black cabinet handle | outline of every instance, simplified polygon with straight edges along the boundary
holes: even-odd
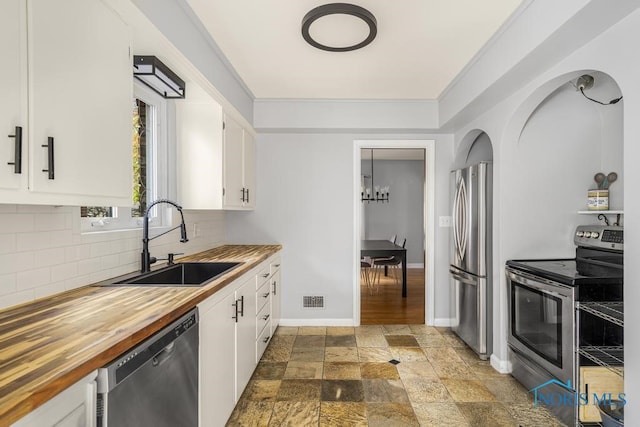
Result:
[[[240,299],[241,307],[240,312],[240,316],[244,317],[244,296],[242,295]]]
[[[235,313],[233,317],[232,315],[232,319],[234,319],[237,324],[238,320],[238,300],[235,301],[235,302],[231,304],[234,308]]]
[[[54,137],[48,137],[48,142],[46,145],[42,145],[43,148],[46,147],[48,156],[48,169],[43,169],[42,172],[48,172],[48,180],[53,180],[55,177],[54,154]]]
[[[269,319],[270,315],[268,314],[264,316],[263,319],[265,321],[267,321]]]
[[[245,200],[245,188],[243,188],[241,189],[242,195],[241,200],[244,204]]]
[[[15,147],[14,149],[15,153],[14,158],[14,162],[8,162],[7,165],[14,165],[14,174],[21,174],[22,156],[22,127],[16,125],[14,135],[7,135],[11,138],[15,138]]]
[[[249,190],[247,187],[246,192],[246,202],[248,205],[249,201]]]
[[[263,294],[262,297],[266,299],[270,294],[271,293],[267,292]]]
[[[273,295],[276,295],[277,291],[276,292],[277,286],[277,282],[274,280],[272,284],[273,288]]]
[[[262,274],[261,277],[266,278],[269,276],[269,273],[264,273],[266,274]]]
[[[271,336],[268,336],[264,338],[263,341],[265,343],[267,343],[269,341],[270,337]]]

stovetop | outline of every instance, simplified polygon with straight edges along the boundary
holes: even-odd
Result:
[[[578,226],[574,235],[574,241],[576,245],[576,257],[569,259],[544,259],[510,260],[505,263],[511,268],[529,273],[539,277],[555,281],[570,286],[597,284],[623,284],[623,231],[621,226],[604,226],[590,225],[588,226]]]
[[[621,284],[623,281],[623,271],[622,266],[605,265],[597,262],[573,259],[537,259],[535,260],[511,260],[507,261],[507,265],[515,269],[527,272],[531,274],[567,285],[572,286],[577,286],[583,284],[592,284],[596,283],[609,284]]]

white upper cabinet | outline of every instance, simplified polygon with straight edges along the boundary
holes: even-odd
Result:
[[[176,106],[178,167],[178,201],[184,209],[222,209],[223,191],[223,175],[222,168],[223,160],[222,109],[220,105],[214,102],[178,102]]]
[[[6,0],[3,4],[0,16],[0,50],[3,60],[0,70],[0,126],[0,184],[0,189],[18,189],[27,185],[26,176],[26,167],[22,168],[27,160],[26,153],[26,135],[27,111],[26,97],[27,91],[26,58],[26,3],[22,0]],[[22,130],[23,136],[19,138]],[[18,133],[16,137],[16,127]]]
[[[255,208],[255,144],[253,138],[249,132],[228,116],[223,114],[222,107],[212,99],[203,101],[203,96],[197,96],[197,101],[186,100],[176,103],[178,154],[178,201],[184,209],[238,210]]]
[[[255,143],[253,137],[247,130],[243,128],[229,116],[225,116],[224,121],[224,186],[225,190],[224,195],[224,207],[227,209],[255,209]]]
[[[14,156],[3,148],[0,179],[0,188],[18,188],[13,191],[2,191],[3,202],[33,204],[82,204],[127,205],[131,203],[132,72],[129,28],[115,12],[101,0],[8,0],[1,17],[3,38],[0,51],[3,56],[15,57],[18,46],[20,70],[17,74],[12,60],[1,82],[3,93],[8,92],[13,101],[0,101],[0,111],[10,110],[8,114],[0,116],[2,130],[23,126],[22,168],[18,185],[5,174]],[[5,28],[9,13],[4,13],[7,7],[16,20]],[[21,111],[24,104],[28,106],[27,120]],[[7,145],[13,147],[15,138],[9,138]],[[25,80],[28,93],[22,90]]]

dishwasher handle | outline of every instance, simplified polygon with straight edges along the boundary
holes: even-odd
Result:
[[[168,359],[173,355],[175,346],[175,341],[173,341],[152,358],[152,364],[155,368],[161,365]]]

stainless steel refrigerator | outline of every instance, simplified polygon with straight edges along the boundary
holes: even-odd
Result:
[[[492,284],[491,263],[492,244],[491,240],[492,206],[492,164],[488,162],[482,162],[462,169],[451,172],[452,202],[452,234],[450,265],[452,313],[453,320],[452,329],[464,341],[483,359],[487,359],[492,354]]]

